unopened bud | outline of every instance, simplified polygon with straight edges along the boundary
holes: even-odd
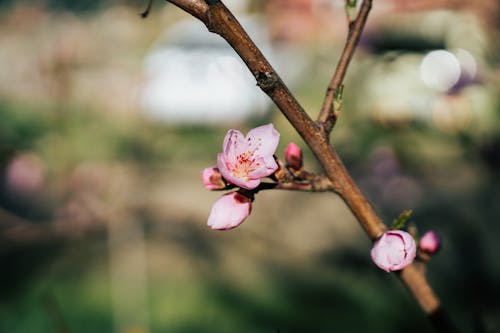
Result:
[[[407,232],[400,230],[389,230],[382,235],[375,243],[371,251],[371,258],[378,267],[388,272],[392,271],[401,270],[412,263],[416,255],[416,245],[412,236]]]
[[[441,240],[439,236],[436,232],[431,230],[432,231],[428,231],[420,238],[419,242],[419,246],[420,250],[428,254],[434,254],[438,252],[441,246]]]
[[[226,185],[218,168],[214,167],[208,167],[203,170],[202,175],[202,182],[206,189],[213,190],[219,190],[223,189],[227,186]]]
[[[250,198],[247,197],[237,192],[231,192],[225,194],[213,204],[210,215],[207,222],[208,226],[217,230],[225,230],[234,228],[240,225],[249,216],[252,207]]]
[[[295,170],[299,170],[302,168],[303,162],[303,158],[301,148],[296,144],[292,142],[290,142],[286,148],[285,153],[285,160],[288,167]]]

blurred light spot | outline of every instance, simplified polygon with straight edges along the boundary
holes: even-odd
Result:
[[[466,128],[470,124],[472,116],[471,109],[464,99],[459,96],[448,95],[443,98],[434,104],[433,113],[433,119],[436,127],[445,132],[452,133],[460,131]]]
[[[409,103],[405,100],[396,96],[385,96],[378,99],[374,104],[372,112],[372,116],[375,121],[380,124],[384,126],[397,127],[403,127],[410,123],[412,119],[412,115]]]
[[[140,104],[146,115],[154,119],[176,124],[187,123],[213,124],[230,123],[238,123],[253,117],[265,115],[269,110],[269,98],[255,86],[255,80],[242,61],[234,55],[234,51],[227,47],[218,36],[208,36],[204,34],[199,22],[181,20],[169,29],[166,36],[161,39],[158,46],[146,55],[145,60],[146,78],[140,94]],[[248,17],[244,20],[246,26],[264,48],[269,45],[268,37],[260,20]]]
[[[477,63],[474,57],[467,51],[463,49],[458,49],[455,53],[455,55],[459,62],[461,66],[462,74],[462,76],[466,76],[467,79],[474,79],[477,73]]]
[[[23,153],[14,157],[7,166],[6,173],[6,179],[7,185],[10,191],[17,195],[31,195],[40,190],[44,182],[44,168],[43,163],[37,155],[30,153]]]
[[[430,51],[423,59],[420,66],[420,74],[421,78],[426,85],[439,91],[446,91],[453,87],[460,77],[461,71],[460,64],[457,58],[450,52],[444,50]]]

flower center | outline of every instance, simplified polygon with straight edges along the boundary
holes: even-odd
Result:
[[[248,181],[248,174],[256,169],[261,165],[256,160],[254,153],[255,152],[247,151],[241,154],[236,157],[236,163],[233,164],[232,172],[235,177],[242,178]]]

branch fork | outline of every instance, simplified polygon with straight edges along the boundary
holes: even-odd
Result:
[[[259,87],[269,96],[310,148],[323,168],[325,175],[319,176],[307,173],[294,173],[287,169],[284,180],[261,184],[256,190],[275,189],[310,191],[334,191],[342,198],[372,241],[377,240],[387,229],[351,177],[330,142],[329,136],[338,118],[341,109],[339,104],[335,105],[336,97],[341,96],[342,83],[360,38],[372,5],[372,0],[363,0],[355,19],[349,19],[349,29],[344,47],[334,73],[326,90],[325,98],[317,120],[312,120],[292,94],[279,76],[230,11],[218,0],[168,0],[168,1],[194,16],[205,24],[209,30],[222,36],[241,58],[255,78]],[[423,270],[418,269],[414,263],[396,274],[413,296],[438,330],[452,332],[456,331],[451,324],[442,326],[443,320],[436,321],[436,318],[442,318],[444,311],[427,281]]]

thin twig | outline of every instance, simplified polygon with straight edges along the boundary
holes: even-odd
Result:
[[[315,178],[308,181],[297,181],[289,182],[281,183],[283,182],[271,183],[263,182],[257,187],[256,191],[271,189],[290,190],[297,191],[316,192],[320,192],[335,191],[330,181],[327,177],[321,176],[316,176]]]
[[[330,133],[334,126],[338,117],[338,110],[334,110],[333,105],[335,95],[338,91],[344,79],[346,72],[358,43],[366,22],[367,18],[372,6],[372,0],[363,0],[358,14],[355,20],[349,23],[349,28],[346,41],[335,71],[327,89],[325,98],[320,112],[317,121],[322,125],[325,132]]]
[[[145,10],[140,14],[142,18],[146,18],[149,14],[151,10],[153,2],[153,0],[148,0],[147,6]]]

